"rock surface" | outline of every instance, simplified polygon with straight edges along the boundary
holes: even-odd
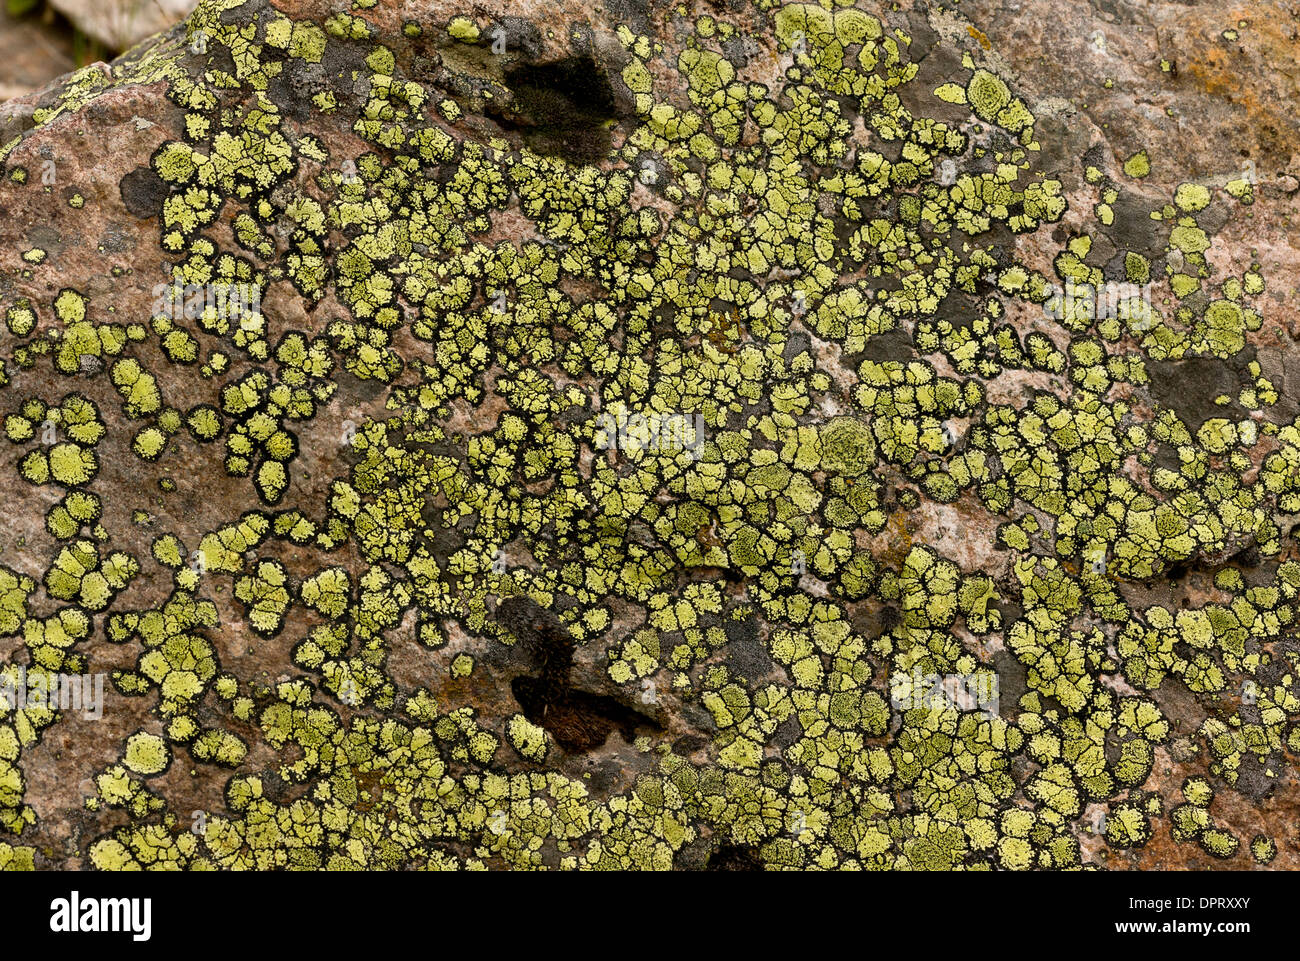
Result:
[[[0,703],[0,867],[406,867],[869,868],[1297,867],[1296,515],[1300,513],[1300,367],[1296,363],[1294,50],[1280,4],[942,4],[498,3],[205,0],[187,22],[128,54],[0,107],[0,296],[7,487],[0,574],[0,680],[25,689]],[[29,687],[48,676],[106,678],[101,710],[41,710]]]

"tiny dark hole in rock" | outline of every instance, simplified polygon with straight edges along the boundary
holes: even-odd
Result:
[[[530,146],[539,153],[561,157],[574,163],[588,163],[603,159],[610,149],[610,132],[606,123],[617,115],[614,95],[606,74],[590,56],[578,56],[550,63],[518,65],[507,70],[505,79],[513,97],[513,116],[504,119],[507,125],[519,129]]]
[[[520,639],[532,649],[540,669],[537,676],[521,675],[511,681],[511,690],[525,717],[548,731],[563,750],[570,753],[582,753],[600,747],[616,729],[631,743],[638,727],[660,727],[653,720],[621,703],[611,696],[592,693],[573,687],[570,678],[575,642],[563,629],[547,620],[539,618],[525,624],[530,637]]]

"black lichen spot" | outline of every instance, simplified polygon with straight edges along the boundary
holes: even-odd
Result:
[[[543,48],[542,32],[530,20],[521,17],[507,16],[487,31],[488,38],[495,39],[495,30],[504,30],[507,50],[513,53],[518,53],[529,59],[534,59],[540,56]]]
[[[1150,390],[1152,397],[1164,406],[1173,409],[1192,430],[1197,430],[1208,418],[1241,414],[1241,407],[1235,404],[1225,407],[1215,404],[1214,398],[1223,395],[1234,396],[1239,388],[1240,376],[1231,362],[1209,357],[1195,357],[1177,361],[1148,361],[1146,367],[1150,380]]]
[[[650,29],[649,10],[649,0],[604,0],[604,4],[614,22],[625,24],[636,32],[645,33]]]
[[[332,84],[324,64],[313,64],[298,60],[290,59],[277,77],[270,81],[268,93],[272,101],[283,110],[287,117],[304,123],[312,117],[315,106],[313,98],[340,85]]]
[[[141,165],[124,176],[118,185],[122,200],[126,208],[132,215],[141,219],[149,219],[157,216],[170,192],[169,187],[156,172],[146,165]]]
[[[1015,655],[1007,651],[999,651],[993,655],[993,665],[998,677],[998,697],[1000,712],[1004,718],[1013,718],[1018,714],[1020,698],[1028,691],[1027,678],[1027,668]]]
[[[868,338],[862,354],[864,358],[878,363],[910,361],[914,356],[911,338],[905,330],[897,328]]]
[[[751,619],[743,621],[728,621],[724,626],[728,639],[726,658],[728,666],[737,674],[752,681],[760,680],[773,670],[774,666],[766,646],[762,640],[757,622]]]

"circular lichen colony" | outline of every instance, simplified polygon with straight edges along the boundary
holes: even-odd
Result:
[[[1216,790],[1268,794],[1299,744],[1292,630],[1300,565],[1283,557],[1285,515],[1300,512],[1300,430],[1248,348],[1265,282],[1257,265],[1211,268],[1211,231],[1253,186],[1188,184],[1135,214],[1152,160],[1078,159],[1092,210],[1068,210],[1030,107],[982,56],[950,37],[918,52],[902,18],[841,3],[752,3],[551,25],[439,5],[436,23],[369,0],[311,19],[256,0],[205,0],[186,25],[109,68],[80,70],[0,150],[7,171],[0,199],[80,212],[112,202],[143,222],[150,250],[116,254],[112,285],[85,283],[53,244],[0,289],[7,331],[0,408],[21,510],[39,518],[0,566],[0,633],[17,639],[4,679],[108,673],[101,738],[66,853],[43,846],[26,768],[71,712],[3,700],[0,715],[0,868],[69,861],[101,868],[1080,868],[1168,837],[1217,857],[1272,861],[1277,843],[1216,821]],[[41,185],[41,143],[105,111],[133,111],[158,90],[148,152],[106,197],[88,184]],[[1209,584],[1200,603],[1179,605],[1151,585],[1195,571]]]

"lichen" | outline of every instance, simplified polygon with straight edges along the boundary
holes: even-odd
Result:
[[[4,425],[16,475],[43,492],[48,569],[37,579],[0,566],[0,629],[45,671],[95,670],[91,636],[124,646],[111,695],[143,699],[149,718],[95,778],[89,811],[123,808],[130,818],[91,840],[84,855],[97,868],[599,868],[698,866],[723,847],[775,868],[1078,869],[1091,832],[1117,853],[1149,844],[1162,817],[1176,840],[1231,859],[1240,840],[1211,817],[1213,779],[1232,788],[1247,768],[1274,784],[1297,743],[1294,654],[1275,645],[1294,620],[1300,565],[1283,559],[1283,515],[1300,512],[1300,424],[1277,411],[1278,392],[1248,352],[1265,280],[1210,263],[1209,212],[1250,191],[1183,182],[1155,212],[1170,228],[1163,250],[1112,243],[1149,155],[1078,165],[1097,195],[1067,230],[1064,186],[1043,170],[1035,116],[1015,85],[963,51],[957,75],[923,83],[904,31],[848,4],[760,4],[745,13],[784,59],[771,88],[733,50],[733,10],[682,21],[679,49],[620,25],[622,55],[593,104],[627,103],[601,162],[585,163],[459,123],[537,106],[489,55],[494,25],[467,11],[436,32],[448,55],[433,75],[413,74],[410,28],[381,44],[365,3],[320,25],[294,21],[260,0],[205,0],[187,25],[202,47],[160,41],[105,74],[81,70],[14,146],[4,190],[24,190],[26,142],[111,89],[163,82],[185,125],[153,153],[158,251],[168,264],[149,323],[120,324],[99,292],[27,293],[4,304],[12,370],[80,378],[98,362],[114,391],[29,397],[8,385]],[[182,537],[175,513],[137,511],[146,550],[110,550],[108,452],[174,506],[172,465],[202,463],[249,500],[215,528]],[[1157,693],[1169,679],[1224,706],[1195,730],[1208,765],[1166,813],[1150,787],[1173,730]],[[0,704],[0,826],[16,835],[34,830],[20,760],[60,715]],[[1206,419],[1158,388],[1163,365],[1233,362],[1234,392]],[[195,834],[161,776],[174,761],[228,776],[222,804]],[[1136,585],[1196,564],[1214,571],[1215,599],[1196,607],[1159,600]],[[636,764],[625,785],[596,786],[568,760],[613,738]],[[281,80],[336,56],[350,78],[292,102]],[[1156,287],[1098,309],[1111,249],[1129,283]],[[213,643],[230,617],[269,671],[242,675],[236,646]],[[166,599],[129,610],[117,598],[142,572],[168,586]],[[1053,246],[1050,274],[1015,259],[1010,234]],[[261,306],[268,288],[291,290],[313,319]],[[414,650],[436,669],[417,682],[391,665]],[[1234,559],[1247,549],[1276,562],[1248,583]],[[0,842],[0,867],[31,867],[31,851]],[[667,710],[699,727],[691,739],[660,721]],[[1260,834],[1247,853],[1266,865],[1277,847]],[[44,281],[52,262],[35,249],[22,259]],[[935,678],[962,678],[964,694],[938,694]],[[266,792],[270,774],[302,792]],[[1012,318],[1042,313],[1032,333]]]

